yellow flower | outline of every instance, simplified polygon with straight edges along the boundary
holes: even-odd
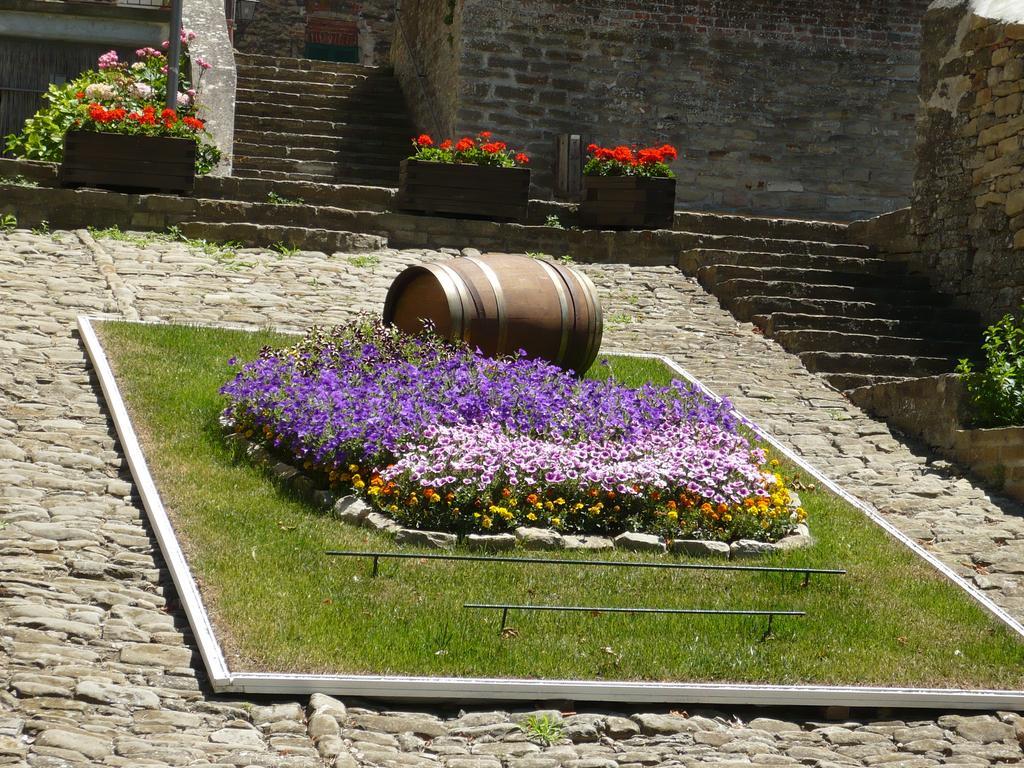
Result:
[[[361,480],[355,480],[353,483],[353,487],[357,489],[358,490],[360,490],[365,487],[365,483]]]
[[[537,520],[537,516],[534,512],[530,512],[526,515],[526,519],[530,521],[534,521]]]
[[[359,466],[356,464],[350,464],[348,467],[348,471],[354,473],[359,471]]]
[[[556,527],[560,525],[561,525],[561,520],[557,517],[553,517],[552,519],[551,517],[551,522],[552,526]]]

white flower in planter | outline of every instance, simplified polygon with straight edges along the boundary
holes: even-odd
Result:
[[[114,86],[107,84],[96,83],[88,85],[85,89],[85,98],[91,101],[102,101],[115,99],[116,94],[116,90]]]

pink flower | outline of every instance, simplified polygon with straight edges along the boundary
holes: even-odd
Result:
[[[196,57],[195,62],[202,70],[208,70],[213,66],[201,57]]]
[[[116,67],[119,62],[117,53],[115,50],[111,50],[100,56],[98,60],[98,69],[108,69]]]

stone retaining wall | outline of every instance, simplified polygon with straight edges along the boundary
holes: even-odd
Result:
[[[1024,292],[1024,113],[1021,106],[1024,87],[1024,5],[1005,2],[1001,7],[975,0],[935,2],[925,16],[921,69],[921,100],[923,108],[918,130],[917,163],[914,183],[912,229],[919,241],[917,263],[938,289],[956,296],[961,305],[977,310],[988,323],[1019,309]]]
[[[847,394],[852,402],[886,421],[905,434],[923,441],[953,461],[976,474],[1014,498],[1024,502],[1024,426],[987,429],[961,429],[966,418],[964,391],[958,375],[952,374],[937,376],[858,388]]]
[[[673,142],[681,148],[677,205],[688,208],[807,215],[846,220],[905,206],[911,187],[914,114],[916,110],[918,23],[925,0],[859,0],[843,3],[683,0],[655,4],[612,0],[534,0],[524,3],[424,0],[402,11],[407,20],[415,18],[418,39],[432,39],[431,86],[439,95],[435,110],[461,134],[492,129],[511,144],[524,145],[534,158],[534,195],[551,195],[555,137],[564,132],[603,142]],[[418,86],[401,70],[405,93],[414,101]],[[421,109],[416,112],[422,128],[432,128]],[[412,9],[426,7],[432,12],[415,14]],[[449,95],[457,87],[454,110]]]

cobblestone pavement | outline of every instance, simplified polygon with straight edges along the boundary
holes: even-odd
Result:
[[[633,768],[652,766],[745,765],[875,766],[923,768],[938,765],[978,766],[1021,763],[1024,724],[1010,712],[973,715],[897,712],[891,720],[816,722],[756,711],[614,714],[598,710],[564,717],[564,739],[549,747],[517,726],[523,712],[397,712],[370,710],[322,696],[290,701],[249,701],[212,694],[204,684],[198,659],[139,506],[73,325],[79,313],[117,313],[133,318],[291,326],[339,321],[359,310],[378,311],[390,279],[406,264],[438,253],[386,251],[369,258],[246,251],[220,257],[194,252],[178,243],[93,242],[87,234],[38,235],[18,230],[0,240],[0,765],[382,766],[389,768]],[[1020,508],[998,499],[899,442],[885,426],[865,416],[777,347],[736,322],[693,282],[671,268],[586,267],[605,299],[608,345],[668,353],[857,494],[875,504],[904,529],[972,579],[1015,615],[1024,618],[1024,523]]]

